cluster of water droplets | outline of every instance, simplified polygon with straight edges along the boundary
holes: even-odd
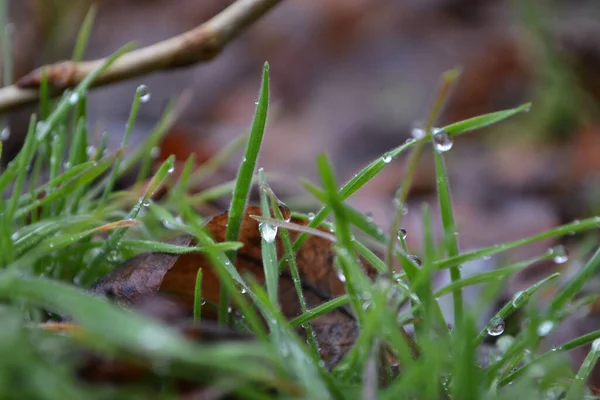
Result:
[[[432,128],[432,133],[433,137],[434,145],[437,151],[441,152],[445,152],[450,150],[453,146],[453,140],[451,136],[441,128]],[[419,124],[415,124],[412,129],[411,133],[412,137],[416,140],[424,138],[426,136],[426,132],[424,128]]]

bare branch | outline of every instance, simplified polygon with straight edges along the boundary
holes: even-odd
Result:
[[[183,67],[210,60],[219,54],[228,43],[282,0],[238,0],[213,18],[193,29],[182,34],[143,48],[125,54],[95,80],[94,86],[100,86],[147,74],[155,71]],[[66,89],[77,85],[90,73],[104,62],[104,58],[92,61],[80,62],[66,61],[41,67],[24,76],[14,85],[0,88],[0,113],[37,101],[39,97],[38,88],[41,80],[42,70],[46,71],[48,81],[53,93],[60,94]]]

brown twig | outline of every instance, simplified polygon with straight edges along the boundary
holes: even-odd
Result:
[[[193,29],[182,34],[143,48],[125,54],[95,80],[94,86],[100,86],[147,74],[155,71],[183,67],[210,60],[219,54],[226,44],[283,0],[238,0],[213,18]],[[41,80],[42,70],[45,70],[53,94],[60,94],[66,89],[77,85],[90,73],[103,63],[104,59],[82,62],[66,61],[44,66],[33,71],[23,77],[14,85],[0,88],[0,113],[37,101],[39,97],[38,88]]]

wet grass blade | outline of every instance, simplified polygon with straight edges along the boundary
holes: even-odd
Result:
[[[254,174],[257,160],[261,145],[266,123],[269,99],[269,66],[266,62],[263,69],[262,82],[255,114],[243,159],[240,165],[233,194],[228,216],[227,228],[225,237],[227,241],[237,241],[238,239],[244,211],[249,191]],[[228,318],[227,311],[229,302],[229,298],[226,287],[222,286],[219,307],[219,322],[225,322]],[[231,257],[232,261],[234,257],[232,253]]]

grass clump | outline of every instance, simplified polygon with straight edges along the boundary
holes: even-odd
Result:
[[[433,125],[456,74],[447,75],[422,137],[411,140],[377,158],[340,188],[326,154],[315,156],[322,188],[306,181],[306,188],[323,206],[295,241],[290,240],[286,218],[262,171],[256,178],[255,167],[265,127],[268,104],[268,65],[264,70],[257,109],[235,183],[192,196],[186,190],[235,153],[229,148],[197,170],[192,156],[185,164],[177,180],[170,179],[176,164],[171,156],[150,177],[151,151],[169,126],[171,107],[143,146],[126,160],[121,150],[112,154],[88,145],[85,127],[85,98],[94,78],[123,52],[119,53],[72,91],[65,93],[52,112],[39,121],[33,115],[23,148],[0,175],[0,298],[4,299],[0,309],[0,398],[177,398],[181,389],[172,383],[179,378],[238,398],[385,399],[431,399],[592,398],[584,383],[600,354],[600,331],[590,333],[543,353],[540,341],[580,307],[590,303],[576,298],[586,280],[600,268],[600,248],[557,292],[549,305],[536,304],[538,290],[556,285],[558,274],[550,275],[516,295],[483,327],[479,323],[492,298],[482,298],[475,308],[464,303],[461,290],[472,285],[484,285],[487,293],[495,293],[506,278],[538,261],[556,257],[556,249],[532,259],[468,277],[460,276],[461,264],[489,256],[535,241],[598,228],[600,217],[577,221],[531,237],[469,252],[459,251],[444,152],[458,135],[493,124],[528,110],[530,105],[480,116],[437,129]],[[242,324],[257,340],[211,344],[188,340],[172,327],[124,309],[83,290],[122,261],[144,250],[175,253],[198,251],[206,255],[221,281],[219,319],[221,323]],[[407,251],[402,235],[385,234],[367,218],[344,201],[383,170],[392,160],[412,151],[414,163],[431,142],[434,153],[438,198],[444,236],[440,252],[432,234],[431,211],[426,205],[422,210],[424,233],[420,265]],[[311,309],[304,302],[302,279],[293,256],[314,227],[321,227],[329,215],[333,216],[334,264],[343,278],[346,293]],[[77,379],[77,349],[83,347],[109,357],[144,360],[154,367],[157,376],[151,385],[96,385]],[[238,272],[233,263],[248,193],[253,181],[261,183],[261,255],[266,278],[264,285]],[[310,321],[348,305],[356,319],[359,335],[348,354],[330,370],[323,364]],[[216,243],[203,229],[204,221],[193,208],[231,188],[233,192],[225,243]],[[303,313],[290,321],[282,313],[278,297],[278,278],[284,265],[289,267]],[[499,340],[487,361],[479,356],[484,337],[504,331],[504,320],[518,309],[525,316],[522,330]],[[114,189],[116,180],[138,163],[143,166],[137,182],[145,185],[141,195]],[[39,328],[39,323],[64,317],[74,318],[81,332],[65,336]],[[590,353],[578,372],[570,370],[564,352],[592,343]],[[177,231],[193,234],[197,244],[192,248],[166,244],[159,240]],[[453,295],[455,320],[448,327],[439,308],[440,295]],[[122,147],[126,147],[146,87],[136,92]],[[452,282],[433,291],[430,276],[443,268],[451,271]],[[412,170],[404,179],[398,197],[397,228],[409,190]],[[285,253],[279,261],[274,241],[268,237],[278,228]],[[367,277],[360,262],[366,259],[378,272],[374,280]],[[193,319],[200,320],[201,292],[197,287]],[[169,188],[163,200],[153,201],[153,193],[161,186]],[[240,308],[237,316],[227,310],[232,303]],[[362,242],[354,232],[360,231],[370,240]],[[50,102],[44,90],[41,103],[46,107]],[[300,326],[308,332],[305,339],[297,333]],[[203,270],[198,271],[197,282],[203,281]],[[50,173],[42,180],[42,170]]]

